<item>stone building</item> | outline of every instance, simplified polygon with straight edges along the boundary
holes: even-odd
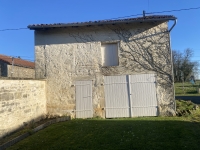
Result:
[[[175,105],[173,81],[172,62],[170,44],[170,33],[176,22],[176,17],[167,15],[160,16],[145,16],[141,17],[116,20],[108,20],[76,23],[56,24],[43,24],[29,25],[28,28],[35,31],[35,57],[36,79],[46,78],[47,110],[49,114],[56,115],[62,115],[69,114],[78,118],[88,118],[97,116],[109,118],[122,117],[147,116],[170,116],[175,115]],[[168,21],[174,21],[173,26],[168,29]]]
[[[31,78],[31,79],[35,78],[35,66],[34,62],[27,61],[19,58],[9,57],[11,56],[1,55],[0,53],[0,78],[1,76],[3,77],[20,78]]]

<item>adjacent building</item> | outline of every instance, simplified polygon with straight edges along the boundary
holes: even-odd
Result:
[[[4,77],[19,78],[31,78],[31,79],[35,78],[35,63],[33,62],[27,61],[20,58],[16,58],[0,54],[0,77]]]

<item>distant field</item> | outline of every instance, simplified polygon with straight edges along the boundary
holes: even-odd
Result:
[[[199,80],[195,82],[197,83],[193,85],[189,82],[179,83],[175,83],[175,95],[178,96],[200,96],[200,92],[199,94],[197,91],[198,86],[200,89],[200,82]]]

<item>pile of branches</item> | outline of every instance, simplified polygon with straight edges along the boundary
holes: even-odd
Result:
[[[181,100],[176,100],[176,115],[179,116],[187,116],[191,114],[192,114],[192,112],[200,108],[199,107],[198,105],[193,103],[194,102]]]

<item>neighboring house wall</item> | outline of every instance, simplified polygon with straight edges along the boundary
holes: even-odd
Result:
[[[167,22],[163,23],[144,23],[108,25],[84,27],[68,27],[65,29],[58,29],[35,31],[35,52],[36,58],[35,62],[36,68],[36,78],[47,78],[47,111],[51,114],[58,114],[63,115],[69,113],[74,114],[75,106],[75,81],[84,80],[92,80],[92,99],[94,111],[94,116],[98,116],[105,117],[105,112],[103,109],[105,106],[104,81],[104,76],[119,75],[126,75],[148,73],[156,74],[157,78],[157,94],[159,115],[175,115],[175,105],[173,88],[171,54],[169,37],[169,33],[167,32]],[[117,43],[118,47],[119,65],[107,67],[103,66],[102,49],[102,44],[106,43]]]
[[[7,73],[8,71],[7,77],[22,78],[29,78],[34,79],[35,77],[35,69],[28,68],[22,67],[17,66],[7,65],[7,71],[8,69]]]
[[[37,121],[41,119],[46,116],[46,92],[45,81],[29,80],[9,80],[1,79],[0,82],[0,138],[24,126],[24,122],[26,124],[32,120]]]
[[[34,79],[35,77],[35,69],[23,67],[13,65],[13,66],[8,64],[8,63],[1,61],[0,62],[0,76],[5,77],[21,78],[29,78]]]

